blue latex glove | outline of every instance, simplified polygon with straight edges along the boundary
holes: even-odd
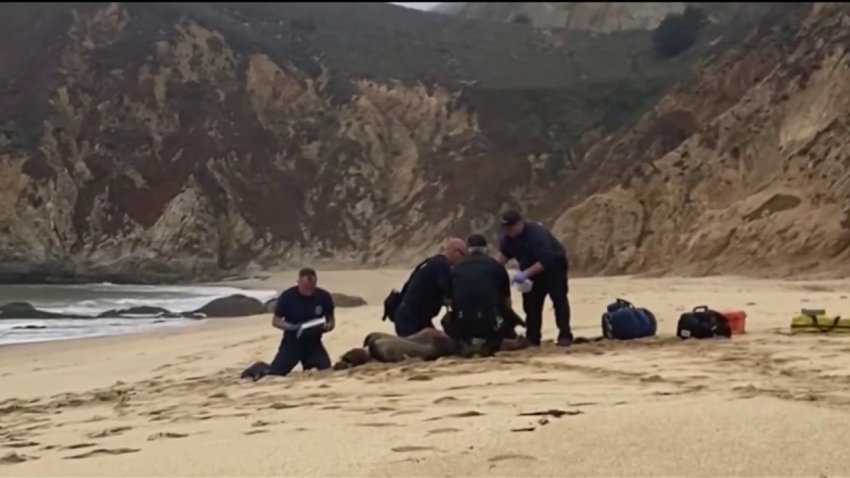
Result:
[[[527,282],[529,278],[525,271],[519,271],[514,277],[513,282],[519,284]]]

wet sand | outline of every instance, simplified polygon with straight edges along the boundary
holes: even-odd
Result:
[[[653,310],[659,318],[659,338],[645,341],[578,345],[567,351],[544,345],[542,350],[502,354],[492,359],[446,359],[431,363],[414,362],[391,366],[378,364],[341,372],[303,373],[251,383],[238,380],[240,371],[255,360],[270,360],[280,339],[267,317],[210,321],[193,327],[124,336],[16,346],[0,348],[0,467],[2,475],[375,475],[382,476],[559,475],[850,475],[850,459],[843,449],[850,420],[850,336],[790,336],[785,333],[791,316],[802,307],[824,307],[833,313],[850,314],[850,281],[796,282],[720,277],[700,279],[636,279],[620,277],[573,280],[571,294],[575,331],[578,336],[598,336],[601,310],[618,296]],[[370,306],[338,310],[338,328],[325,339],[333,358],[360,343],[367,332],[391,330],[391,324],[380,321],[381,301],[391,287],[400,287],[405,271],[320,272],[320,284],[335,292],[363,296]],[[729,341],[680,341],[672,337],[680,312],[704,303],[715,308],[743,308],[749,313],[748,334]],[[293,284],[292,272],[239,282],[243,286],[282,288]],[[554,337],[554,322],[548,302],[544,318],[544,339]]]

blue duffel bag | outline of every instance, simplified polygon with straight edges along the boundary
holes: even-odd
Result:
[[[628,301],[621,299],[616,299],[616,301],[607,306],[607,312],[602,315],[602,328],[604,337],[608,339],[627,340],[655,336],[657,329],[657,322],[653,313],[644,308],[636,308]]]

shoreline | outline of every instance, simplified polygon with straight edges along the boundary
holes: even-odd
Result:
[[[410,272],[402,269],[363,270],[347,269],[319,272],[320,286],[332,292],[339,292],[363,297],[367,303],[366,307],[379,306],[391,288],[399,289]],[[580,282],[630,281],[637,283],[651,283],[663,280],[672,284],[681,282],[713,284],[724,279],[739,281],[752,281],[765,284],[774,284],[780,288],[802,284],[801,289],[812,292],[839,287],[846,287],[850,295],[850,279],[824,279],[816,281],[806,281],[794,278],[776,278],[752,279],[745,276],[666,277],[658,278],[625,275],[570,279],[571,283]],[[125,332],[105,333],[95,336],[50,338],[36,341],[0,344],[0,351],[23,347],[34,347],[59,342],[77,342],[81,344],[125,336],[144,336],[165,332],[195,328],[205,322],[232,321],[236,318],[215,318],[213,319],[163,319],[167,320],[186,320],[183,324],[145,327]],[[256,274],[252,277],[216,282],[203,282],[184,285],[187,287],[229,287],[246,291],[257,290],[274,290],[279,291],[288,286],[287,282],[294,284],[295,270],[276,270]],[[370,293],[363,293],[354,278],[362,274],[373,274],[386,283],[385,289]],[[514,291],[514,300],[515,310],[522,311],[521,306]],[[19,319],[37,321],[64,320],[66,319]],[[93,317],[73,320],[99,320]],[[129,323],[136,319],[126,318]],[[146,286],[150,284],[135,284]]]
[[[19,304],[0,311],[0,347],[136,334],[150,330],[165,330],[190,326],[204,318],[195,312],[216,300],[233,295],[245,295],[264,302],[276,296],[277,292],[266,284],[257,283],[256,287],[230,286],[223,284],[205,284],[154,286],[145,284],[121,285],[96,283],[65,285],[17,285],[0,288],[0,307],[9,304]]]

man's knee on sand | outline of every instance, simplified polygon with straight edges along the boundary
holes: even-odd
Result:
[[[270,366],[268,374],[273,375],[286,376],[300,363],[303,370],[325,370],[331,368],[332,364],[329,355],[321,342],[311,343],[304,343],[293,340],[289,341],[284,340],[279,349],[275,358]]]

